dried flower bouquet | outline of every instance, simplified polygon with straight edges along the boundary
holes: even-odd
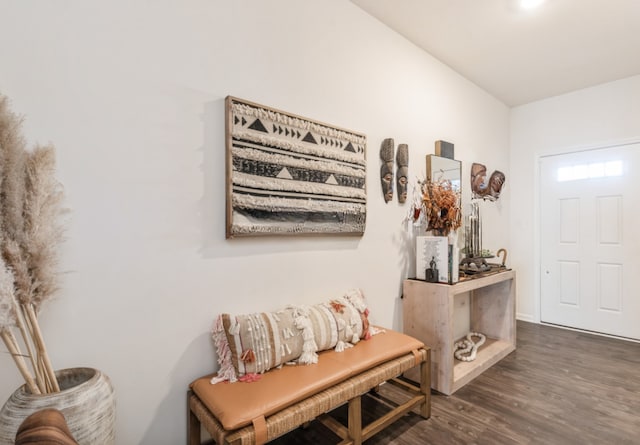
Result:
[[[63,230],[59,221],[62,211],[63,192],[61,186],[55,179],[55,149],[51,146],[38,146],[30,151],[26,150],[26,143],[20,132],[22,120],[10,111],[8,99],[0,94],[0,306],[0,335],[32,394],[41,394],[60,391],[59,386],[52,367],[40,329],[37,316],[42,306],[57,290],[57,248],[62,238]]]
[[[451,232],[458,229],[462,223],[460,203],[461,201],[460,192],[452,187],[451,181],[446,180],[439,181],[426,181],[421,183],[422,197],[422,205],[425,215],[428,231],[433,231],[435,235],[446,236]]]

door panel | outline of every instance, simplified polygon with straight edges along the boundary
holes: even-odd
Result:
[[[640,251],[640,211],[638,195],[640,191],[640,143],[542,158],[540,162],[541,256],[541,320],[545,322],[640,340],[640,293],[635,288],[634,276],[640,275],[640,267],[634,263],[634,254]]]
[[[622,220],[622,196],[597,197],[597,225],[598,241],[600,245],[604,244],[618,246],[621,244],[621,237],[623,221]]]
[[[600,263],[598,266],[598,273],[597,277],[598,285],[597,289],[598,305],[599,310],[622,313],[622,266],[619,264],[612,264]]]
[[[559,300],[561,304],[579,307],[579,298],[580,268],[580,263],[575,261],[565,261],[560,260],[558,261],[560,276],[560,289]]]

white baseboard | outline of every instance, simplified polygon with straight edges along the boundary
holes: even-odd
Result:
[[[516,315],[516,319],[519,320],[520,320],[533,323],[538,323],[536,319],[535,321],[535,318],[529,314],[517,313]]]

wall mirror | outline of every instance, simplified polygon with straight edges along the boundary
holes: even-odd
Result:
[[[461,162],[459,161],[434,155],[427,155],[426,160],[427,181],[437,181],[446,180],[450,181],[453,189],[456,190],[461,190]]]

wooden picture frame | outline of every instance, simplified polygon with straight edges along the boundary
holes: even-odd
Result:
[[[228,96],[226,100],[226,237],[262,235],[336,234],[347,235],[363,235],[365,227],[366,211],[366,135],[347,130],[234,97]]]

